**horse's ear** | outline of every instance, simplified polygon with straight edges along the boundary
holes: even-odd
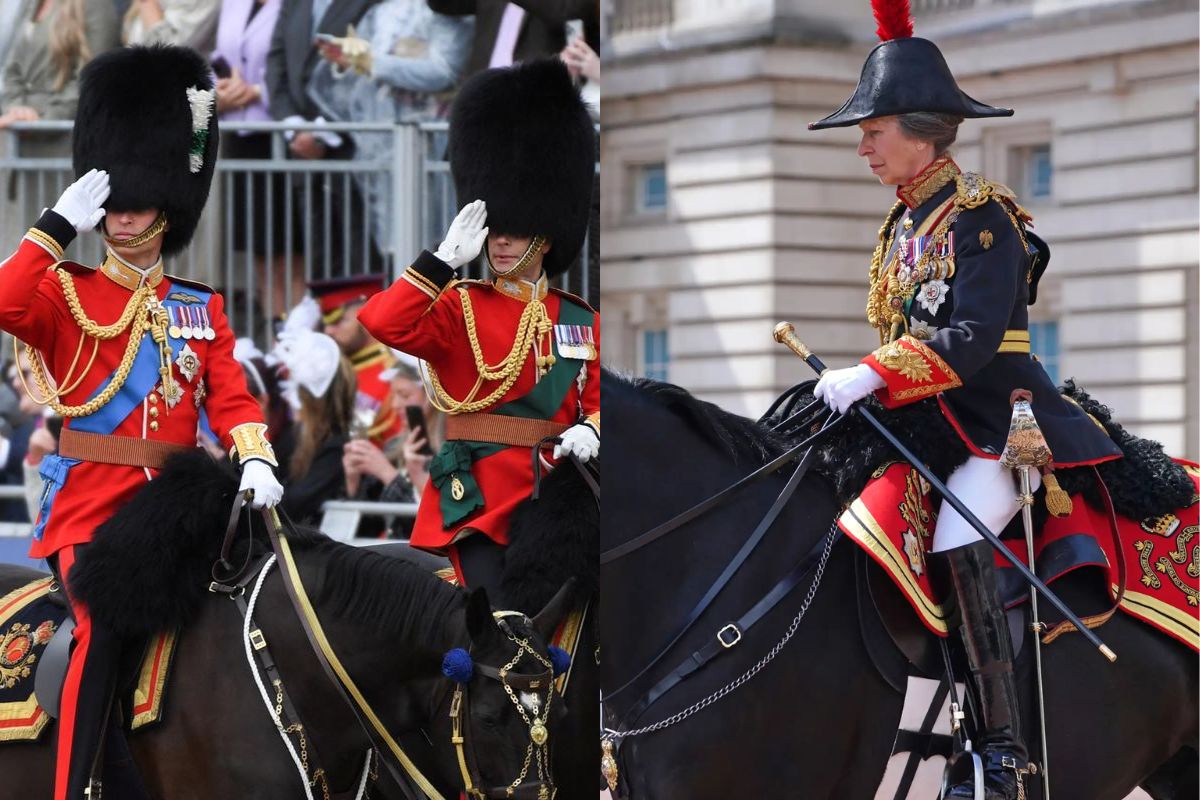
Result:
[[[548,641],[569,611],[575,594],[576,579],[572,576],[563,585],[549,602],[532,620],[534,627],[543,638]]]
[[[469,591],[467,599],[466,618],[467,629],[471,640],[477,643],[482,642],[490,631],[496,628],[489,599],[485,590],[481,587]]]

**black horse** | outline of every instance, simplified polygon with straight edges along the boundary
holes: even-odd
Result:
[[[229,475],[213,473],[205,455],[174,463],[97,532],[80,593],[92,599],[91,607],[131,636],[148,625],[187,621],[174,660],[162,723],[134,734],[128,740],[136,763],[152,798],[264,798],[305,797],[301,779],[251,677],[242,636],[243,618],[229,597],[207,592],[208,575],[236,486]],[[334,650],[390,734],[409,744],[429,738],[407,754],[431,771],[427,778],[456,792],[464,786],[458,755],[451,743],[450,711],[454,684],[442,674],[443,658],[453,648],[468,649],[475,667],[465,690],[466,760],[482,787],[503,793],[505,787],[521,784],[517,796],[537,797],[537,768],[526,760],[531,733],[527,716],[499,680],[483,677],[480,667],[511,667],[513,673],[541,673],[548,657],[545,641],[566,610],[565,593],[532,620],[508,617],[505,630],[494,618],[485,593],[460,591],[416,564],[333,542],[312,531],[294,531],[291,541],[298,570]],[[311,778],[319,767],[323,777],[313,783],[313,797],[323,797],[324,784],[333,797],[355,797],[365,769],[371,798],[401,798],[405,796],[377,759],[367,764],[371,743],[318,665],[276,568],[267,577],[256,600],[255,621],[259,624],[303,724]],[[0,744],[0,770],[5,776],[5,793],[15,797],[50,797],[55,738],[48,732],[37,742]],[[37,575],[17,566],[0,568],[0,595]],[[116,574],[128,553],[148,548],[156,554]],[[515,639],[527,639],[537,656],[519,654]],[[107,594],[108,611],[98,611],[101,595]],[[380,746],[381,759],[392,757]]]
[[[622,794],[630,798],[729,797],[873,798],[891,751],[904,699],[871,657],[860,633],[856,545],[843,536],[833,545],[809,610],[789,641],[750,680],[710,705],[702,702],[768,657],[787,631],[813,579],[812,573],[737,643],[635,716],[632,711],[640,696],[742,614],[799,561],[819,553],[839,508],[830,481],[809,474],[756,550],[689,632],[645,674],[637,676],[661,651],[782,490],[789,468],[741,489],[735,497],[692,522],[601,568],[605,613],[601,620],[603,711],[606,725],[626,732],[683,714],[684,718],[655,731],[623,739],[618,750]],[[1118,613],[1101,631],[1105,640],[1121,657],[1109,666],[1078,636],[1068,636],[1043,650],[1048,683],[1047,720],[1056,798],[1075,800],[1119,800],[1140,784],[1158,800],[1196,797],[1198,679],[1196,654],[1144,625]],[[608,422],[607,456],[623,466],[604,477],[608,502],[601,529],[602,552],[622,544],[725,488],[783,450],[786,444],[761,425],[697,400],[678,387],[646,381],[630,382],[606,372],[602,379],[602,402]],[[1093,585],[1066,579],[1056,585],[1067,604],[1084,608],[1095,601]],[[1024,720],[1034,719],[1031,691],[1024,702]],[[1041,795],[1035,781],[1029,796]]]

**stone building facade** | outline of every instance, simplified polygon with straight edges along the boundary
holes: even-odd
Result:
[[[603,353],[614,368],[664,377],[734,411],[757,416],[780,389],[810,376],[806,367],[770,338],[776,321],[793,320],[803,339],[832,366],[849,365],[878,343],[863,314],[870,249],[894,194],[876,181],[856,154],[857,128],[810,132],[806,125],[837,108],[852,90],[875,33],[867,0],[607,0],[601,181]],[[1200,432],[1197,305],[1200,202],[1197,197],[1198,11],[1194,0],[913,0],[916,34],[937,41],[965,92],[987,103],[1017,109],[1013,118],[966,121],[954,152],[958,164],[1014,187],[1054,252],[1039,301],[1031,310],[1034,349],[1061,379],[1072,377],[1112,406],[1132,431],[1163,441],[1170,452],[1196,457]]]

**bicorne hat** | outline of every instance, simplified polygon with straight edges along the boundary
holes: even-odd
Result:
[[[78,106],[73,135],[73,167],[77,176],[96,168],[109,172],[111,193],[104,207],[110,211],[159,209],[166,217],[168,226],[161,251],[167,256],[183,251],[193,236],[209,192],[217,154],[218,135],[215,101],[209,65],[199,53],[185,47],[162,46],[117,48],[95,57],[81,72]]]
[[[460,206],[480,198],[486,203],[489,232],[525,237],[543,235],[552,241],[542,265],[549,278],[564,272],[579,253],[587,231],[595,166],[595,134],[591,118],[562,60],[553,58],[479,72],[460,88],[451,110],[449,129],[449,160]]]
[[[810,130],[850,126],[867,119],[916,112],[944,113],[969,118],[1012,116],[1013,110],[991,106],[973,99],[959,88],[937,46],[929,40],[913,37],[913,24],[908,0],[871,0],[878,26],[877,31],[881,41],[868,55],[854,93],[836,112],[808,126]]]

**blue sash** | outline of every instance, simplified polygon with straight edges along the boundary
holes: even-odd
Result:
[[[159,382],[159,351],[150,332],[146,331],[126,381],[110,401],[92,414],[73,418],[69,427],[73,430],[108,435],[139,406]],[[44,456],[39,472],[44,481],[38,521],[33,533],[35,539],[40,539],[48,519],[54,498],[63,487],[71,468],[81,462],[77,459],[62,458],[56,454]],[[188,286],[190,296],[197,297],[198,303],[186,303],[169,299],[175,284],[167,283],[168,299],[162,302],[163,307],[174,307],[194,305],[206,306],[212,294]],[[184,339],[167,336],[172,360],[181,349]],[[113,380],[115,371],[88,397],[89,401],[100,394]]]

